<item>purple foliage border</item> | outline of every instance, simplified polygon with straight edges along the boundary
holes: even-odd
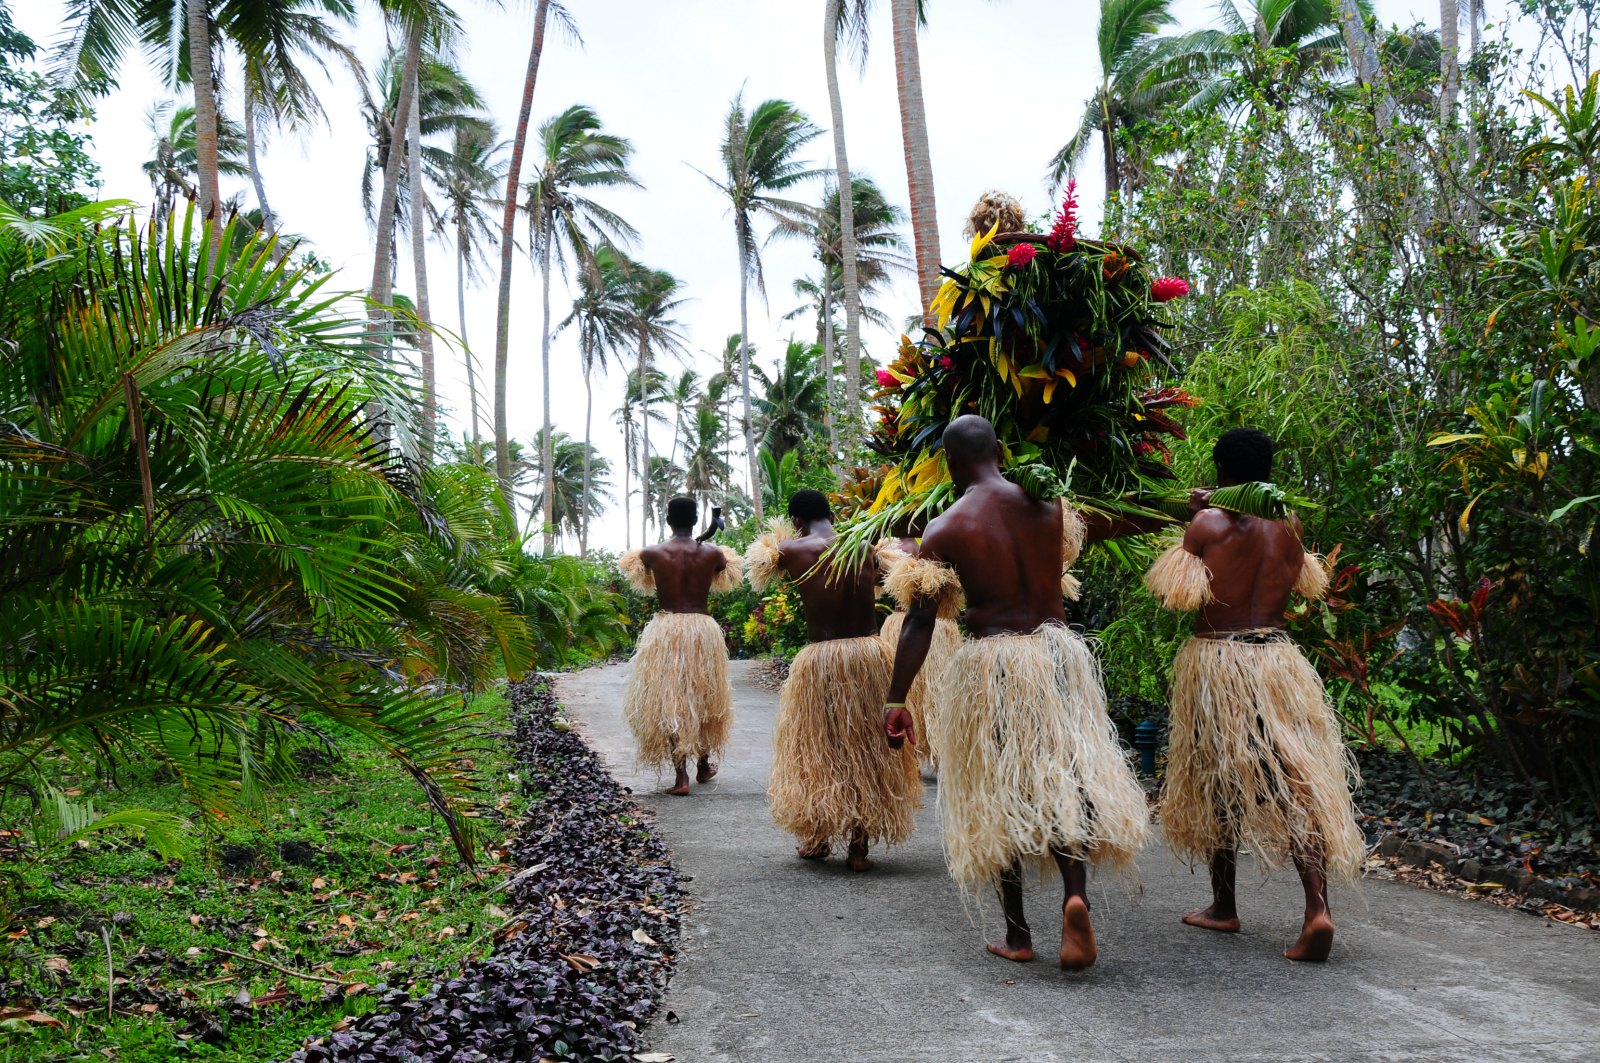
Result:
[[[525,921],[527,929],[498,941],[492,955],[465,963],[462,972],[415,996],[394,988],[383,992],[378,1009],[295,1053],[290,1063],[467,1063],[541,1060],[623,1060],[641,1047],[639,1032],[654,1012],[670,977],[679,938],[683,895],[665,845],[650,827],[649,817],[607,773],[596,755],[575,733],[554,726],[559,708],[547,680],[531,678],[508,688],[515,726],[514,753],[530,803],[509,847],[516,867],[500,905],[513,911],[509,927]]]

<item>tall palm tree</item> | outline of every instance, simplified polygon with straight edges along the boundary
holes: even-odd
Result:
[[[723,440],[724,421],[718,410],[723,391],[731,390],[728,377],[712,377],[686,424],[684,472],[684,489],[703,503],[726,489],[731,478],[731,468],[719,450]]]
[[[631,293],[633,264],[611,245],[602,244],[578,273],[579,293],[568,316],[555,327],[557,334],[571,326],[577,327],[579,351],[586,395],[584,447],[588,448],[591,440],[593,393],[592,379],[595,368],[605,371],[613,354],[620,360],[623,350],[632,348]],[[580,555],[587,552],[589,514],[585,508],[579,534]]]
[[[1176,89],[1156,72],[1174,65],[1160,44],[1160,31],[1174,22],[1169,0],[1102,0],[1097,40],[1102,80],[1085,107],[1076,132],[1051,160],[1052,179],[1057,185],[1075,170],[1097,137],[1102,147],[1105,179],[1105,201],[1110,204],[1124,186],[1124,169],[1117,141],[1118,133],[1172,98]]]
[[[921,85],[917,35],[919,25],[924,21],[923,0],[891,0],[892,30],[903,143],[906,166],[921,308],[925,317],[939,285],[940,257],[935,196],[925,109]]]
[[[156,192],[152,219],[158,232],[173,212],[178,196],[198,199],[197,182],[198,158],[194,107],[163,101],[152,105],[145,118],[153,136],[152,157],[141,165]],[[249,171],[243,154],[245,148],[243,135],[235,124],[223,117],[220,121],[218,141],[218,167],[221,173],[241,177]]]
[[[755,400],[761,424],[760,448],[769,452],[778,460],[816,435],[821,425],[825,407],[825,376],[820,372],[818,363],[823,351],[818,346],[790,340],[770,376],[758,365],[753,368],[763,390]]]
[[[721,148],[724,171],[722,179],[707,177],[728,198],[733,216],[740,275],[740,366],[744,411],[743,429],[747,456],[754,453],[749,377],[748,322],[748,289],[751,278],[765,299],[764,279],[754,225],[757,216],[803,221],[811,212],[806,205],[776,196],[819,174],[797,158],[799,152],[822,132],[793,104],[781,99],[766,99],[747,114],[741,93],[733,100],[725,120],[725,133]],[[757,467],[752,457],[750,465],[750,483],[757,521],[762,518]]]
[[[649,459],[649,475],[645,485],[647,497],[659,499],[669,498],[682,492],[684,483],[684,470],[663,456],[657,454]],[[658,507],[656,511],[649,512],[650,521],[655,525],[655,533],[658,538],[665,532],[664,507]]]
[[[866,24],[872,0],[825,0],[824,50],[825,70],[830,101],[836,175],[835,188],[852,186],[852,177],[848,161],[843,108],[837,69],[837,53],[840,40],[849,37],[857,43],[859,63],[864,67],[867,56],[868,35]],[[841,245],[842,279],[846,323],[845,328],[846,406],[853,411],[859,404],[859,388],[861,293],[857,269],[856,240],[853,196],[843,196],[834,203]],[[829,375],[834,361],[830,352],[827,362]]]
[[[705,384],[694,369],[684,369],[679,375],[669,381],[666,398],[671,414],[673,429],[673,442],[669,457],[670,461],[676,462],[680,440],[686,438],[686,426]]]
[[[633,148],[630,140],[604,131],[598,115],[586,105],[575,104],[540,125],[538,169],[528,184],[525,206],[533,229],[532,252],[537,257],[542,279],[541,365],[543,389],[543,442],[548,447],[553,445],[550,393],[550,343],[552,328],[550,305],[551,258],[553,253],[565,276],[569,258],[584,266],[594,256],[593,245],[601,240],[614,244],[631,242],[638,232],[617,214],[587,196],[594,189],[641,186],[628,168]],[[553,548],[553,492],[545,492],[545,553]],[[542,459],[544,468],[553,467],[548,453]]]
[[[687,352],[677,315],[686,301],[681,295],[681,282],[668,272],[635,266],[630,278],[630,323],[638,352],[638,393],[640,405],[640,469],[651,469],[650,458],[649,430],[651,419],[664,420],[662,416],[651,409],[651,400],[665,397],[664,376],[653,365],[656,354],[668,354],[681,359]],[[651,481],[647,475],[641,475],[641,543],[645,538],[651,503]]]
[[[631,497],[630,476],[641,467],[639,442],[641,426],[649,417],[665,424],[665,419],[659,410],[651,409],[647,401],[641,401],[641,395],[661,395],[662,379],[660,372],[652,371],[642,378],[630,375],[624,382],[622,403],[613,414],[621,431],[625,456],[623,489],[624,509],[625,547],[631,546]]]
[[[595,500],[611,500],[610,461],[602,455],[585,451],[586,447],[562,432],[555,432],[553,441],[547,441],[537,436],[528,451],[532,462],[528,470],[528,481],[536,485],[531,496],[533,513],[551,512],[556,531],[564,537],[580,535],[586,502],[593,507]],[[543,463],[546,453],[552,456],[551,474],[546,475]],[[603,504],[593,508],[603,512]],[[546,495],[551,497],[550,505],[546,504]]]
[[[430,176],[440,189],[442,206],[434,219],[434,230],[451,238],[455,247],[459,336],[461,340],[469,390],[469,436],[475,451],[480,445],[480,416],[475,361],[468,336],[465,297],[467,280],[477,281],[486,262],[484,249],[496,233],[489,211],[498,201],[506,163],[500,157],[506,144],[495,143],[491,130],[456,129],[453,146],[442,166],[430,167]]]

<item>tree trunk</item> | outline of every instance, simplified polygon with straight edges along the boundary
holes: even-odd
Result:
[[[592,380],[591,379],[592,367],[586,363],[583,373],[586,396],[586,407],[583,464],[583,476],[580,525],[579,533],[580,547],[580,556],[586,556],[590,513],[592,500],[591,473]]]
[[[457,240],[457,285],[459,329],[469,390],[469,408],[470,438],[475,458],[479,458],[480,442],[477,391],[473,358],[467,336],[467,323],[464,297],[466,258],[464,236],[458,223]]]
[[[513,490],[507,415],[507,379],[511,288],[517,194],[531,113],[532,102],[542,50],[550,0],[538,0],[534,20],[534,31],[508,170],[502,222],[500,272],[496,324],[494,422],[497,474],[509,504]]]
[[[844,434],[853,443],[860,437],[857,428],[861,403],[859,390],[860,368],[860,298],[857,268],[857,252],[853,221],[853,184],[847,156],[843,109],[837,69],[838,24],[843,0],[830,0],[826,6],[826,21],[824,33],[824,56],[831,111],[838,186],[840,191],[840,217],[841,251],[846,323],[845,384],[843,390]],[[824,256],[823,269],[825,283],[830,279],[828,265]],[[838,454],[837,441],[830,433],[830,443],[833,453]],[[830,381],[833,370],[833,360],[830,356],[827,367]]]
[[[893,39],[903,140],[921,305],[924,319],[931,324],[928,311],[939,284],[940,256],[935,198],[917,45],[918,0],[891,0]]]
[[[1441,66],[1440,118],[1445,131],[1454,123],[1460,79],[1459,52],[1459,9],[1458,0],[1440,0],[1440,32]]]
[[[218,117],[216,88],[212,64],[208,0],[185,0],[186,29],[188,34],[188,53],[194,98],[197,178],[200,214],[208,222],[216,222],[220,198],[218,180]],[[213,243],[213,257],[217,249]]]
[[[413,73],[410,91],[413,103],[408,117],[407,155],[410,199],[411,247],[414,269],[416,314],[419,321],[417,340],[421,366],[423,397],[421,441],[419,449],[424,466],[430,465],[433,457],[438,418],[437,375],[431,320],[426,254],[427,239],[420,114],[420,61]]]
[[[550,284],[551,234],[552,219],[547,209],[541,211],[535,222],[539,229],[542,284],[542,306],[541,365],[543,400],[543,431],[541,445],[541,467],[545,480],[543,504],[543,549],[547,556],[553,551],[554,503],[553,432],[550,397],[551,384],[550,365]]]
[[[1120,194],[1121,187],[1120,179],[1121,175],[1119,158],[1115,135],[1115,120],[1108,106],[1103,111],[1101,123],[1105,187],[1104,202],[1108,208],[1114,199]],[[1102,100],[1106,93],[1102,89]]]
[[[747,309],[748,279],[743,252],[746,242],[747,218],[741,214],[736,216],[736,237],[740,254],[739,264],[740,282],[740,366],[743,409],[743,434],[746,446],[746,457],[754,516],[759,525],[763,519],[763,507],[760,489],[759,466],[755,452],[751,411],[751,398],[748,335],[748,313]]]
[[[376,223],[374,270],[369,292],[368,331],[376,357],[387,361],[392,343],[392,329],[389,311],[393,293],[394,247],[393,238],[397,205],[399,169],[404,153],[402,148],[412,103],[411,91],[419,62],[424,28],[420,20],[409,27],[394,122],[389,131],[389,144]],[[375,423],[379,436],[387,436],[387,427],[381,423],[382,412],[373,405],[368,408],[369,419]]]
[[[649,345],[647,337],[641,332],[639,355],[639,396],[641,455],[640,468],[641,490],[641,548],[648,542],[648,524],[651,504],[650,455],[648,428],[650,409],[647,383],[649,359]]]
[[[825,389],[825,425],[828,436],[830,452],[829,466],[837,471],[839,448],[833,409],[834,395],[832,380],[835,362],[834,339],[832,326],[831,279],[825,260],[823,270],[825,277],[822,295],[823,300],[819,331],[819,342],[822,346],[824,359],[823,370]],[[859,372],[851,376],[851,380],[858,380]],[[852,409],[859,406],[858,398]],[[847,366],[847,374],[852,372]]]
[[[623,425],[624,447],[624,509],[625,551],[631,547],[631,473],[634,457],[632,441],[626,420]],[[624,409],[626,412],[626,397]]]
[[[1381,64],[1375,43],[1367,31],[1356,0],[1336,0],[1338,22],[1353,67],[1361,84],[1373,94],[1378,127],[1386,132],[1392,124],[1396,114],[1396,105],[1382,78]]]
[[[254,191],[256,195],[262,220],[262,231],[269,237],[275,236],[278,230],[277,219],[269,204],[259,164],[256,130],[255,109],[247,100],[244,110],[244,128],[247,162]]]

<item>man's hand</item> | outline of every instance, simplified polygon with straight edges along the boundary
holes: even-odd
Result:
[[[1195,489],[1190,493],[1189,506],[1191,517],[1210,507],[1212,493],[1211,489]]]
[[[914,747],[917,744],[913,719],[904,705],[885,707],[885,726],[890,748],[899,749],[908,738]]]

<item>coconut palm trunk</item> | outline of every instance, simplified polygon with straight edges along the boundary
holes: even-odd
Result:
[[[469,408],[470,438],[474,452],[479,451],[480,443],[478,397],[473,357],[467,335],[467,323],[465,301],[466,249],[464,234],[457,228],[457,293],[459,330],[469,390]]]
[[[1102,109],[1102,120],[1100,124],[1100,131],[1102,142],[1105,187],[1104,200],[1108,207],[1113,199],[1121,191],[1121,171],[1115,132],[1116,121],[1111,109],[1109,86],[1103,86],[1100,95],[1100,102]]]
[[[277,218],[269,204],[259,163],[256,124],[256,108],[247,101],[244,108],[244,129],[247,163],[252,184],[260,211],[262,230],[269,236],[275,235],[278,229]]]
[[[209,222],[216,221],[220,198],[218,180],[218,116],[216,87],[212,61],[208,0],[186,0],[185,11],[190,69],[194,92],[197,179],[200,214]]]
[[[1388,131],[1394,119],[1397,108],[1393,97],[1382,80],[1381,65],[1376,45],[1366,28],[1357,0],[1336,0],[1336,15],[1351,63],[1362,86],[1373,94],[1377,124],[1380,131]]]
[[[940,255],[933,178],[921,81],[917,41],[919,0],[891,0],[892,31],[911,215],[920,298],[925,321],[938,286]],[[848,198],[849,184],[841,186],[842,198]]]
[[[641,528],[641,547],[648,542],[648,523],[651,505],[650,490],[650,451],[648,431],[650,412],[647,382],[650,348],[648,336],[642,332],[640,338],[638,382],[639,386],[640,436]]]
[[[541,443],[541,466],[545,480],[542,517],[544,554],[549,555],[553,549],[554,511],[554,486],[555,478],[552,418],[550,397],[551,385],[550,360],[551,323],[550,309],[552,220],[550,210],[542,211],[536,223],[540,230],[540,265],[542,277],[542,306],[541,369],[543,400],[543,433]]]
[[[420,452],[424,466],[431,464],[437,430],[437,374],[431,320],[426,255],[427,236],[420,114],[420,71],[414,68],[410,91],[413,101],[408,120],[407,149],[411,220],[410,229],[415,285],[415,310],[419,323],[417,338],[423,390]]]
[[[496,469],[502,490],[510,505],[513,492],[507,413],[507,380],[511,284],[513,267],[514,229],[521,169],[525,151],[533,98],[544,39],[550,0],[538,0],[534,18],[534,31],[508,169],[501,238],[501,255],[496,324],[494,422],[496,453]]]
[[[1441,123],[1447,128],[1454,122],[1460,81],[1459,48],[1459,21],[1460,15],[1459,0],[1440,0],[1440,44],[1441,84],[1439,104]]]
[[[838,469],[839,442],[834,411],[835,404],[833,382],[835,360],[834,337],[832,323],[831,280],[828,276],[829,271],[824,261],[824,279],[822,295],[822,311],[818,339],[824,353],[823,375],[826,398],[825,410],[825,424],[828,435],[830,454],[829,466]],[[854,389],[847,387],[844,393],[852,411],[859,407],[859,399],[851,395]],[[847,363],[846,372],[853,380],[857,380],[860,373],[852,371]],[[848,426],[846,432],[852,431]]]
[[[756,460],[753,433],[748,336],[748,264],[745,259],[745,250],[748,244],[747,221],[741,213],[736,219],[736,236],[740,257],[739,267],[740,283],[740,371],[742,395],[743,434],[746,447],[746,461],[755,520],[758,524],[764,519],[759,477],[759,464]]]
[[[843,108],[837,69],[838,28],[843,0],[829,0],[826,6],[824,37],[824,56],[830,104],[838,186],[841,191],[839,202],[844,306],[846,319],[845,382],[843,390],[844,434],[853,443],[857,436],[856,428],[860,406],[859,383],[860,338],[859,333],[860,302],[853,204],[853,187],[847,155]],[[837,441],[832,430],[832,420],[830,414],[830,448],[837,454]],[[826,368],[830,381],[834,362],[830,355]],[[825,267],[824,274],[826,299],[827,280]],[[832,329],[828,328],[830,347]],[[832,387],[829,383],[830,408]]]
[[[591,502],[591,461],[592,457],[591,442],[592,416],[592,366],[585,364],[583,374],[586,397],[585,427],[583,459],[583,476],[580,525],[579,532],[580,556],[586,556]]]

